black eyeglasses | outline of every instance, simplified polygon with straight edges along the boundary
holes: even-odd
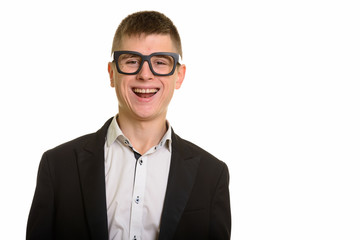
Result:
[[[176,53],[164,52],[156,52],[149,55],[142,55],[141,53],[133,51],[114,51],[114,62],[116,63],[117,71],[122,74],[131,75],[138,74],[142,67],[145,61],[147,61],[149,65],[150,69],[154,75],[161,76],[169,76],[173,74],[175,70],[177,64],[180,64],[179,59],[180,59],[180,55]]]

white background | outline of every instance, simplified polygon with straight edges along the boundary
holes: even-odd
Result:
[[[168,118],[177,133],[204,148],[228,164],[230,171],[230,181],[233,228],[232,239],[317,239],[360,239],[360,108],[360,9],[356,1],[338,0],[267,1],[263,0],[235,1],[95,1],[13,1],[0,4],[0,39],[1,169],[0,239],[24,239],[27,219],[34,191],[39,160],[44,151],[81,135],[95,131],[109,118],[117,113],[116,95],[109,84],[107,69],[113,36],[120,21],[130,13],[140,10],[158,10],[169,16],[178,28],[183,41],[184,59],[188,70],[183,86],[175,95],[169,110]]]

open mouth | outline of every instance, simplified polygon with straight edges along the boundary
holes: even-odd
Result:
[[[158,88],[146,89],[134,88],[132,89],[133,91],[138,97],[143,98],[149,98],[155,95],[159,90]]]

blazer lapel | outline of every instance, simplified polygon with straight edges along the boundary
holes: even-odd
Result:
[[[189,197],[197,174],[200,157],[192,156],[190,151],[186,147],[185,142],[172,131],[172,154],[167,189],[164,203],[159,236],[158,240],[165,240],[172,239],[175,233],[176,229]]]
[[[90,233],[92,239],[108,239],[107,207],[106,204],[105,178],[104,167],[104,149],[105,139],[108,127],[111,121],[110,118],[101,129],[90,137],[88,142],[84,146],[84,148],[78,151],[78,163],[79,175],[81,183],[85,212]]]

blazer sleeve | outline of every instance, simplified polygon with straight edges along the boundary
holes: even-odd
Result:
[[[225,163],[223,169],[217,184],[215,194],[212,201],[211,212],[210,238],[214,240],[225,240],[230,239],[231,229],[231,213],[230,208],[229,185],[229,172]]]
[[[44,153],[40,162],[37,179],[36,187],[34,196],[28,219],[26,235],[26,240],[32,240],[53,239],[53,225],[54,203],[54,193],[52,177],[49,164],[46,153]]]

